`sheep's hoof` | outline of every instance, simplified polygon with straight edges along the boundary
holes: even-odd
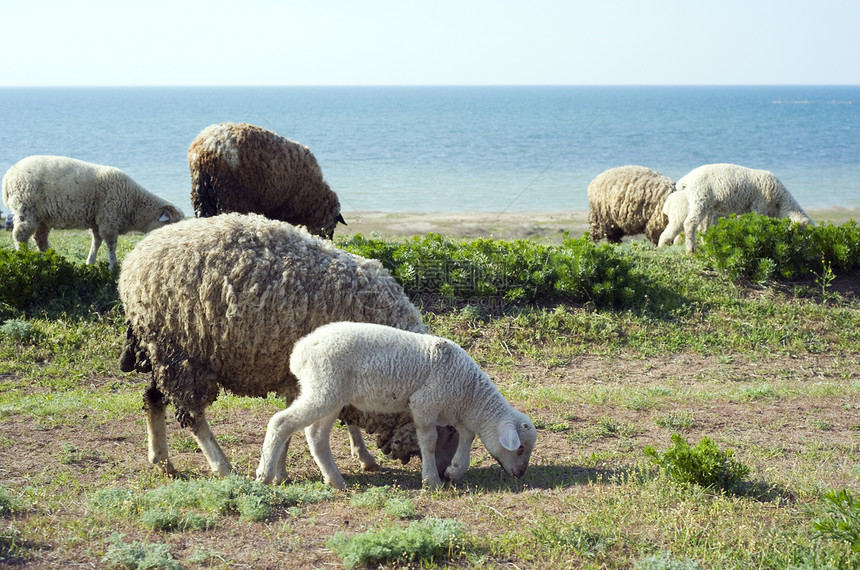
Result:
[[[365,464],[362,469],[366,472],[376,472],[380,471],[380,468],[378,464],[374,462],[375,463]]]

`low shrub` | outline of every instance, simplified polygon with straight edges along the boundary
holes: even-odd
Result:
[[[105,310],[117,302],[116,285],[116,273],[109,270],[106,262],[93,265],[79,265],[69,261],[52,250],[45,252],[33,251],[26,247],[19,250],[0,249],[0,299],[0,305],[21,311],[31,311],[36,308],[78,311],[83,307],[95,306],[96,310]]]
[[[860,266],[860,229],[853,220],[840,226],[826,223],[816,227],[799,225],[787,219],[779,219],[751,213],[738,216],[734,215],[721,219],[703,235],[704,244],[698,250],[713,268],[725,271],[734,279],[745,278],[757,283],[763,283],[779,279],[794,279],[808,276],[822,266],[840,271],[850,271]]]
[[[671,437],[674,447],[662,453],[649,446],[644,449],[644,453],[649,457],[672,479],[683,484],[695,484],[702,487],[730,492],[734,491],[749,473],[750,469],[734,459],[732,450],[722,451],[708,438],[704,437],[692,448],[679,433],[674,433]]]
[[[448,240],[439,235],[415,236],[401,243],[366,238],[358,234],[339,244],[346,250],[364,257],[378,259],[410,295],[431,294],[445,298],[466,300],[491,297],[514,303],[555,300],[590,302],[604,306],[626,306],[642,297],[643,282],[635,273],[631,263],[608,244],[595,244],[585,237],[577,239],[566,237],[561,245],[546,245],[524,240],[511,241],[484,239],[465,241]]]

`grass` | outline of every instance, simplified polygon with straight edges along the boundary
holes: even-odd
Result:
[[[837,292],[845,271],[835,257],[829,266],[818,261],[805,281],[752,284],[714,268],[703,255],[688,258],[680,247],[658,250],[634,241],[599,253],[626,271],[623,283],[641,292],[635,299],[607,294],[573,299],[550,293],[522,305],[489,293],[422,308],[431,331],[459,342],[490,373],[507,399],[533,417],[540,433],[531,466],[522,479],[507,478],[477,440],[464,482],[435,491],[421,490],[418,462],[404,466],[377,454],[382,471],[365,473],[350,456],[345,431],[334,430],[332,448],[349,486],[343,493],[319,487],[319,473],[300,436],[292,440],[288,468],[291,483],[275,489],[253,485],[265,424],[282,401],[220,395],[207,417],[238,475],[214,480],[188,432],[169,421],[171,455],[184,480],[170,480],[148,466],[141,400],[147,376],[119,373],[117,360],[123,337],[121,307],[100,292],[86,304],[72,297],[24,307],[0,307],[0,469],[0,564],[37,568],[79,565],[126,567],[229,567],[361,565],[485,568],[851,568],[860,565],[856,544],[860,477],[860,300]],[[718,460],[722,451],[748,469],[735,493],[679,482],[644,453],[649,446],[664,458],[677,431],[693,446],[707,437]],[[52,242],[62,256],[80,265],[89,246],[86,232],[52,232]],[[140,236],[121,237],[120,260]],[[548,251],[529,250],[533,260]]]

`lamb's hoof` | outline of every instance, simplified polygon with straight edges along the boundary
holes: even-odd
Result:
[[[380,471],[380,467],[377,463],[373,463],[371,464],[367,464],[363,466],[363,470],[366,472],[376,472]]]

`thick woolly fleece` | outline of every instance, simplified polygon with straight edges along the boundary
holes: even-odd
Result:
[[[191,201],[197,217],[208,217],[223,213],[258,213],[270,218],[304,226],[315,235],[331,238],[338,222],[343,223],[338,198],[325,181],[317,160],[307,147],[260,127],[244,123],[228,123],[208,126],[191,142],[187,155],[192,180]]]
[[[696,249],[695,229],[710,216],[721,217],[731,214],[742,214],[752,212],[771,217],[786,218],[801,224],[812,224],[813,222],[781,182],[772,172],[748,168],[734,164],[720,163],[700,166],[687,174],[677,182],[677,189],[687,192],[688,212],[684,224],[687,251],[691,253]],[[675,238],[661,235],[659,242],[665,245]]]
[[[222,388],[238,395],[261,396],[276,392],[291,402],[298,391],[295,377],[289,372],[289,355],[296,341],[325,323],[347,320],[380,323],[425,334],[427,330],[417,309],[379,262],[349,254],[297,227],[257,215],[233,214],[196,218],[150,233],[126,256],[119,278],[119,291],[129,327],[120,365],[123,370],[152,371],[152,385],[144,396],[150,419],[157,424],[150,434],[150,461],[170,470],[166,446],[157,431],[163,423],[163,398],[174,406],[179,423],[197,433],[197,426],[205,424],[204,411]],[[409,414],[363,414],[349,409],[341,416],[349,423],[381,435],[383,450],[405,462],[419,452]],[[216,472],[230,471],[213,440],[214,458],[207,456]],[[457,443],[452,441],[448,461]]]
[[[441,482],[435,459],[436,424],[453,425],[458,429],[460,446],[446,474],[452,481],[461,478],[468,467],[472,439],[477,433],[488,450],[509,475],[520,477],[525,472],[536,438],[536,429],[526,415],[513,408],[504,398],[489,378],[463,349],[448,339],[369,323],[339,322],[323,326],[296,343],[290,359],[290,369],[299,380],[300,395],[287,410],[275,414],[269,424],[257,477],[267,483],[276,480],[276,469],[283,444],[296,430],[314,425],[305,432],[313,454],[328,484],[343,488],[344,480],[333,461],[329,443],[331,426],[339,410],[348,403],[366,412],[398,411],[411,413],[415,422],[422,454],[422,471],[425,484],[437,487]]]
[[[632,165],[610,168],[595,177],[588,186],[589,208],[589,220],[592,240],[597,241],[605,237],[611,243],[619,243],[624,235],[644,234],[649,241],[656,244],[662,231],[666,226],[666,220],[662,213],[662,207],[665,200],[675,189],[675,184],[671,179],[647,167]]]
[[[34,235],[38,247],[42,252],[49,248],[48,235],[51,229],[90,229],[92,233],[92,246],[86,263],[94,263],[102,240],[107,242],[109,262],[112,269],[116,263],[115,251],[118,235],[133,231],[146,232],[183,219],[183,213],[171,203],[149,192],[119,169],[61,156],[36,155],[20,160],[7,171],[2,182],[3,199],[14,215],[13,239],[18,247]]]

